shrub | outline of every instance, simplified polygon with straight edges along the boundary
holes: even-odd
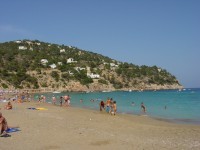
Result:
[[[4,83],[1,84],[4,89],[8,88],[8,85]]]

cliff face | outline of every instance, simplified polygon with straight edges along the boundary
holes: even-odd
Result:
[[[93,79],[93,83],[86,85],[81,84],[80,82],[75,80],[71,80],[67,81],[68,80],[63,80],[55,81],[55,79],[50,75],[52,71],[50,70],[42,70],[40,74],[36,74],[38,73],[35,71],[29,71],[28,74],[36,78],[37,78],[38,83],[39,87],[36,89],[40,89],[41,92],[45,92],[62,91],[70,91],[81,92],[100,91],[110,91],[121,90],[126,91],[133,90],[131,91],[152,90],[172,89],[181,89],[184,87],[183,86],[176,83],[177,84],[166,84],[162,85],[154,84],[148,84],[144,82],[141,81],[140,83],[132,86],[125,87],[116,89],[112,83],[108,82],[106,83],[108,84],[103,84],[98,82],[99,79]],[[35,88],[31,85],[28,87],[26,86],[30,84],[24,81],[20,84],[24,87],[22,89],[30,90]],[[8,85],[8,89],[15,89],[15,87],[11,85],[7,82],[1,79],[1,82]],[[116,75],[116,80],[120,81],[124,80],[121,77],[117,76]],[[60,73],[57,69],[56,71],[58,71],[60,76],[61,76],[61,71]]]
[[[153,90],[172,89],[182,89],[183,87],[183,86],[176,83],[174,84],[166,84],[162,85],[154,84],[148,84],[142,80],[137,84],[131,86],[131,84],[127,87],[126,88],[122,88],[116,89],[112,83],[108,82],[106,83],[108,84],[103,84],[98,82],[99,79],[93,79],[93,83],[91,83],[87,85],[82,85],[79,81],[71,80],[68,81],[64,80],[59,80],[57,83],[54,78],[50,75],[52,71],[50,70],[42,70],[42,71],[40,75],[38,75],[35,71],[31,73],[33,75],[38,78],[39,88],[50,88],[55,91],[55,90],[64,91],[74,91],[78,92],[85,91],[85,92],[90,91],[109,91],[122,90],[126,91],[133,90]],[[121,77],[116,74],[112,75],[115,79],[123,84],[123,77]],[[59,72],[59,76],[61,76],[62,73],[55,69],[53,70]],[[130,79],[130,83],[134,81],[136,79]],[[42,87],[42,84],[43,86],[45,82],[46,87]],[[104,71],[105,74],[108,74],[108,72]],[[42,75],[41,74],[46,74],[44,75],[40,76]]]
[[[116,89],[111,84],[109,85],[98,84],[94,83],[89,86],[89,87],[81,85],[79,82],[74,82],[70,83],[66,88],[61,88],[58,90],[63,91],[75,91],[79,92],[83,91],[87,92],[88,91],[116,91]],[[172,85],[149,85],[145,86],[145,85],[137,87],[131,88],[122,88],[117,90],[130,91],[130,90],[133,91],[152,90],[159,90],[176,89],[182,89],[183,87],[183,86],[176,84]]]

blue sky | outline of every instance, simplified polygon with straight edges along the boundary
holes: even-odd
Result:
[[[164,68],[177,77],[181,84],[185,87],[200,87],[200,58],[200,8],[200,0],[111,0],[25,0],[2,0],[0,8],[0,42],[24,39],[36,40],[53,43],[75,46],[79,48],[101,54],[120,61],[131,63],[138,65],[156,66]]]

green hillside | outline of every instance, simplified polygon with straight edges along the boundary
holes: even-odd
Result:
[[[62,90],[73,88],[72,84],[81,84],[77,87],[81,86],[85,89],[89,89],[93,86],[93,90],[116,89],[155,89],[155,87],[179,88],[181,86],[176,77],[165,70],[156,66],[140,66],[118,61],[102,55],[87,51],[82,50],[76,47],[47,43],[36,40],[33,41],[29,40],[18,40],[20,41],[15,41],[0,43],[0,87],[3,88],[28,89],[34,89],[51,87],[52,88],[62,88]],[[101,85],[101,88],[97,87]]]

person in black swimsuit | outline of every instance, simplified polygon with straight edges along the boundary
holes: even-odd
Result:
[[[144,113],[146,113],[146,106],[145,108],[143,101],[141,104],[141,108]]]

